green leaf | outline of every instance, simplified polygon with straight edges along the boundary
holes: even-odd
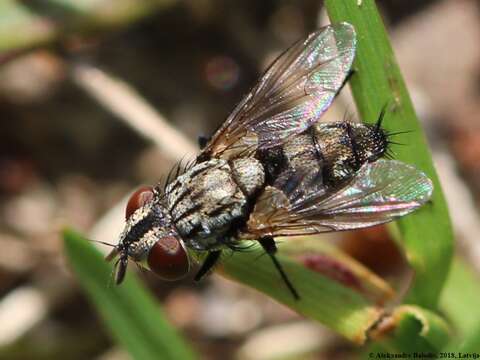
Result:
[[[427,174],[434,184],[434,190],[432,201],[414,214],[400,219],[398,223],[401,237],[400,241],[409,262],[415,271],[415,279],[407,296],[407,301],[431,309],[435,309],[448,273],[452,256],[453,233],[446,203],[430,154],[423,131],[416,116],[414,109],[393,53],[384,25],[373,0],[363,0],[360,6],[356,0],[326,0],[325,4],[332,23],[346,21],[353,25],[357,33],[357,53],[353,68],[355,72],[350,81],[353,94],[361,117],[367,122],[376,122],[382,107],[388,104],[384,125],[387,131],[412,131],[398,136],[399,141],[409,145],[393,148],[399,160],[415,165]]]
[[[296,301],[281,279],[271,260],[257,242],[244,242],[241,244],[250,247],[245,251],[236,251],[223,257],[221,265],[217,269],[222,275],[254,288],[266,294],[297,312],[311,319],[316,320],[355,343],[361,344],[366,341],[369,328],[374,325],[383,314],[383,310],[360,292],[353,289],[332,278],[308,269],[299,261],[292,258],[284,247],[280,245],[277,257],[302,299]],[[319,243],[319,239],[310,239],[310,241]],[[356,270],[352,270],[352,274],[357,274]],[[350,258],[350,263],[356,262]],[[298,242],[298,246],[304,246]],[[362,265],[356,263],[359,268]]]
[[[352,86],[362,117],[375,121],[382,107],[390,101],[391,105],[385,123],[388,130],[415,130],[401,139],[411,145],[396,150],[399,159],[415,164],[433,180],[435,187],[433,203],[399,222],[402,243],[408,258],[417,275],[408,300],[431,309],[435,307],[449,267],[452,247],[452,234],[447,210],[422,131],[418,123],[398,69],[395,63],[386,34],[373,2],[369,0],[364,0],[361,8],[357,7],[357,0],[326,0],[332,21],[348,21],[354,25],[358,34],[358,52]],[[320,322],[351,341],[361,344],[365,342],[371,329],[385,316],[385,311],[373,300],[361,292],[331,277],[308,269],[283,246],[279,247],[278,259],[301,296],[300,302],[295,300],[285,286],[271,261],[257,243],[253,242],[253,246],[247,251],[237,251],[229,256],[224,256],[222,264],[218,267],[218,271],[229,278],[257,289],[305,316]],[[436,315],[418,307],[405,308],[395,320],[397,336],[409,335],[418,338],[418,348],[434,348],[440,345],[447,335],[446,324]],[[367,284],[370,278],[357,270],[353,260],[349,259],[342,263],[346,270]],[[386,287],[377,279],[369,284],[374,293],[382,294]],[[341,261],[340,256],[332,255],[335,260]],[[289,240],[293,245],[296,240]]]
[[[480,280],[478,275],[468,266],[462,262],[460,258],[456,258],[453,263],[440,303],[440,308],[451,323],[455,331],[455,337],[449,346],[449,351],[469,351],[480,350],[480,308],[478,304],[480,297]]]
[[[395,331],[396,338],[395,341],[399,345],[399,349],[406,350],[410,350],[427,351],[425,350],[437,351],[443,348],[451,335],[449,327],[445,320],[435,313],[419,307],[408,305],[398,307],[394,312],[393,316],[398,325]],[[419,336],[411,336],[416,333]]]
[[[477,354],[480,350],[480,321],[479,321],[476,328],[471,331],[465,339],[459,342],[453,346],[451,347],[452,351],[456,351],[456,350],[460,351],[464,353],[470,353],[477,352]]]
[[[19,1],[13,0],[0,0],[0,52],[16,50],[42,45],[60,38],[65,38],[67,34],[89,33],[100,28],[121,26],[131,23],[151,14],[155,11],[173,5],[177,0],[92,0],[86,1],[66,0]]]
[[[168,323],[160,307],[142,285],[135,278],[132,274],[127,274],[125,281],[121,286],[112,286],[111,281],[112,266],[106,262],[101,254],[85,239],[78,234],[67,229],[64,233],[64,241],[66,254],[75,274],[115,339],[136,359],[193,359],[194,357],[190,350]]]
[[[319,239],[320,236],[296,237],[292,242],[292,239],[278,239],[280,252],[291,257],[301,260],[309,259],[311,266],[317,271],[359,291],[365,297],[373,303],[381,306],[387,302],[395,298],[395,292],[387,282],[375,274],[367,268],[335,246]]]
[[[399,353],[429,352],[436,353],[442,349],[448,341],[451,334],[450,329],[445,320],[438,315],[428,310],[416,306],[408,305],[403,305],[394,309],[392,313],[384,316],[370,333],[370,338],[377,341],[368,350],[370,358],[378,358],[376,354],[380,352]]]
[[[383,314],[382,308],[371,303],[373,297],[377,303],[392,295],[392,290],[380,279],[352,259],[315,239],[298,239],[296,252],[303,248],[311,254],[320,252],[345,263],[366,290],[365,294],[329,277],[308,269],[299,261],[292,258],[291,242],[280,245],[278,259],[293,282],[301,297],[301,301],[296,301],[281,280],[271,261],[257,242],[245,242],[241,244],[249,247],[248,251],[238,251],[225,255],[218,271],[225,276],[259,290],[307,317],[319,321],[353,342],[360,344],[366,342],[368,331]],[[64,234],[66,254],[80,282],[95,305],[114,337],[136,358],[146,359],[155,358],[156,354],[162,354],[162,359],[189,359],[193,357],[181,340],[169,326],[162,313],[160,308],[130,272],[120,287],[111,285],[112,264],[106,262],[101,254],[84,238],[68,229]]]

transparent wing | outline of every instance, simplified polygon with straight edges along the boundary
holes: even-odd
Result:
[[[251,149],[268,148],[279,144],[292,135],[302,132],[316,122],[329,106],[344,82],[350,70],[355,55],[356,39],[353,26],[347,23],[339,23],[324,27],[309,35],[307,39],[297,42],[274,61],[259,82],[235,109],[204,149],[204,155],[231,158]]]
[[[414,167],[399,161],[382,159],[372,163],[368,163],[363,166],[349,184],[331,193],[321,186],[318,191],[305,191],[314,188],[315,184],[311,184],[311,177],[303,177],[304,181],[297,181],[294,189],[268,187],[257,203],[248,223],[248,236],[260,237],[265,235],[278,236],[288,236],[357,229],[385,223],[410,213],[424,204],[430,199],[433,189],[431,181],[425,174]],[[285,185],[291,187],[292,181],[286,181]]]

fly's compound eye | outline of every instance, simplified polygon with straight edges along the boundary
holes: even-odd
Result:
[[[145,205],[145,204],[153,199],[154,195],[153,187],[147,186],[143,186],[136,191],[131,195],[127,204],[126,211],[126,220],[139,208]]]
[[[163,279],[171,281],[177,280],[185,276],[189,270],[189,261],[187,253],[183,245],[179,239],[173,236],[167,236],[158,240],[149,251],[147,262],[150,270]]]

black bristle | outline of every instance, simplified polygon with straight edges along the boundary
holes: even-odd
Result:
[[[387,137],[395,136],[396,135],[408,133],[412,133],[414,131],[412,130],[405,130],[405,131],[389,132],[386,133]]]
[[[404,146],[406,145],[405,143],[401,143],[389,140],[388,139],[388,144],[391,144]]]
[[[387,107],[389,103],[387,102],[382,108],[378,118],[375,126],[376,130],[380,130],[386,113]]]
[[[185,155],[182,159],[177,162],[170,170],[163,185],[163,192],[167,192],[166,191],[167,186],[171,183],[177,178],[184,173],[189,170],[197,163],[196,158],[190,159],[192,160],[185,161]]]

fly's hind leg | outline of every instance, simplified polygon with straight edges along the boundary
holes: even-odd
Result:
[[[221,252],[221,250],[217,250],[213,251],[210,251],[203,262],[199,270],[195,276],[194,279],[196,281],[200,281],[216,264],[220,258]]]
[[[277,248],[274,239],[269,236],[267,237],[263,237],[258,240],[260,244],[265,251],[270,257],[275,267],[279,273],[283,281],[289,290],[295,300],[300,300],[300,296],[289,279],[275,255],[277,251]]]

